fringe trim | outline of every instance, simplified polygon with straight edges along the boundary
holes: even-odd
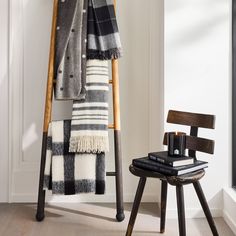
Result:
[[[107,136],[81,136],[77,137],[71,137],[70,140],[69,152],[75,153],[97,153],[108,152],[109,150],[109,141]]]
[[[102,60],[106,60],[117,59],[121,57],[122,57],[122,52],[121,48],[113,48],[115,49],[110,49],[106,51],[97,50],[89,49],[87,51],[87,59],[91,59],[91,60],[95,59]]]

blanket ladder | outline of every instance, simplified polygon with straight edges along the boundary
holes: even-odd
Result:
[[[45,191],[43,188],[44,173],[46,157],[46,151],[47,133],[49,124],[51,120],[53,96],[54,72],[55,41],[56,32],[57,10],[59,0],[54,0],[53,7],[52,27],[51,32],[50,48],[48,70],[48,74],[45,105],[44,118],[43,132],[42,145],[41,155],[40,172],[39,180],[38,197],[36,219],[38,221],[42,221],[45,216],[44,210],[45,206]],[[118,64],[118,60],[112,60],[112,79],[108,82],[112,85],[113,101],[113,124],[109,124],[109,129],[114,129],[114,146],[115,154],[114,152],[115,162],[115,172],[107,172],[105,176],[114,176],[116,181],[116,207],[117,211],[116,218],[118,222],[123,221],[125,217],[124,213],[123,200],[123,192],[122,169],[121,144],[120,125],[120,112],[119,89],[119,83]],[[116,5],[116,0],[114,0],[114,4]]]

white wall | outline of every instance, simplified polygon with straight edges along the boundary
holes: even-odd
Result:
[[[1,188],[0,195],[0,201],[7,201],[8,197],[8,1],[4,0],[0,2],[0,27],[1,31],[0,36],[0,90],[0,146],[0,184]]]
[[[207,199],[214,215],[221,215],[222,206],[223,208],[222,188],[229,185],[229,181],[231,150],[231,132],[230,128],[231,112],[231,92],[230,53],[231,5],[231,1],[227,0],[179,0],[175,1],[167,0],[165,2],[165,86],[165,115],[169,109],[176,109],[216,115],[216,127],[215,131],[204,131],[200,130],[200,135],[214,139],[216,140],[215,156],[199,154],[199,159],[205,160],[209,161],[209,167],[206,172],[206,176],[201,181]],[[187,215],[196,216],[200,211],[200,207],[196,195],[192,186],[185,187]],[[168,208],[168,212],[169,216],[176,215],[174,210],[175,208],[175,192],[171,191],[169,195]],[[178,130],[182,127],[166,125],[165,130]]]
[[[30,1],[26,0],[10,0],[10,7],[10,83],[9,87],[10,93],[10,163],[10,191],[9,201],[17,202],[36,201],[37,197],[38,179],[41,145],[45,90],[47,75],[47,68],[52,8],[53,1],[43,0]],[[134,157],[145,155],[148,151],[160,148],[160,138],[156,138],[162,132],[163,84],[162,80],[163,70],[163,1],[150,0],[146,5],[142,0],[132,0],[128,1],[118,1],[118,18],[125,56],[120,61],[120,84],[121,106],[122,138],[124,185],[124,201],[133,201],[138,179],[129,173],[128,167]],[[115,201],[114,177],[107,177],[107,192],[105,196],[84,195],[73,197],[48,197],[48,200],[59,201]],[[70,117],[71,103],[56,102],[53,117],[57,119]],[[155,193],[149,182],[144,195],[144,200],[149,201],[157,200],[158,185],[155,181]],[[114,170],[114,159],[111,151],[107,158],[107,170]],[[9,160],[6,154],[4,160]]]

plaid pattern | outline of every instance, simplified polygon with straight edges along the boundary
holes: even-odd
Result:
[[[116,59],[121,56],[121,43],[117,24],[114,7],[113,0],[89,0],[88,15],[88,25],[87,32],[88,36],[87,57],[89,59],[96,59],[105,60]]]
[[[87,60],[86,82],[87,80],[86,87],[87,92],[85,100],[75,101],[73,103],[70,146],[70,152],[95,153],[99,153],[108,151],[109,147],[108,136],[108,102],[109,84],[109,80],[108,61],[94,60]]]
[[[97,194],[104,194],[105,190],[105,157],[104,153],[96,154],[81,154],[69,153],[69,144],[71,124],[71,120],[65,120],[63,121],[54,121],[50,124],[48,132],[47,145],[47,149],[45,169],[44,176],[44,188],[51,190],[53,194],[60,194],[69,195],[83,193],[89,193],[93,192]]]

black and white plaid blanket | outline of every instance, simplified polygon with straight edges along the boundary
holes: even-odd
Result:
[[[105,190],[105,157],[104,153],[96,154],[81,154],[69,153],[69,144],[71,125],[71,120],[65,120],[63,121],[55,121],[51,122],[49,128],[48,132],[47,147],[46,162],[44,176],[44,188],[51,190],[53,194],[60,194],[69,195],[83,193],[89,193],[93,192],[97,194],[104,194]]]
[[[113,0],[89,0],[88,15],[87,35],[88,33],[87,58],[90,59],[96,59],[105,60],[116,59],[121,56],[121,43],[117,24],[114,7]]]

